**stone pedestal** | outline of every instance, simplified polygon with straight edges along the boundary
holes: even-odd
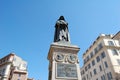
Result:
[[[81,77],[79,63],[78,56],[78,52],[80,49],[80,48],[74,45],[72,45],[68,42],[69,43],[65,42],[55,42],[51,44],[50,49],[48,54],[49,66],[49,80],[81,80]]]

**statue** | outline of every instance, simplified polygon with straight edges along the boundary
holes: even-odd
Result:
[[[60,16],[60,17],[56,23],[55,27],[55,31],[54,42],[64,41],[69,42],[70,42],[68,28],[68,24],[65,20],[63,16]]]

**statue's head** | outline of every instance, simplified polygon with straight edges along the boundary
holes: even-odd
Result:
[[[56,24],[58,25],[61,25],[65,27],[67,27],[68,23],[65,21],[64,16],[59,16],[61,17],[57,20]]]
[[[60,16],[59,20],[64,20],[65,22],[64,16]]]

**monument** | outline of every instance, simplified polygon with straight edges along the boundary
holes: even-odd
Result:
[[[55,28],[54,41],[50,46],[49,52],[48,52],[49,68],[49,76],[48,80],[81,80],[80,67],[79,68],[78,52],[81,49],[78,46],[74,45],[73,46],[70,42],[70,39],[68,27],[68,23],[65,20],[63,16],[60,16],[60,17],[57,21],[55,25]]]

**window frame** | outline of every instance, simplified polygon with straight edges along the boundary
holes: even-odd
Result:
[[[101,53],[101,57],[102,59],[106,57],[106,55],[104,51]]]
[[[114,42],[112,41],[108,41],[108,45],[110,46],[114,46]]]
[[[93,70],[95,76],[97,73],[96,69]]]
[[[95,60],[92,60],[92,66],[96,65],[95,64]]]
[[[98,55],[96,58],[97,63],[98,62],[100,62],[100,57]]]
[[[111,49],[113,55],[119,55],[117,49]]]
[[[108,64],[105,60],[104,64],[106,68],[108,68]]]

